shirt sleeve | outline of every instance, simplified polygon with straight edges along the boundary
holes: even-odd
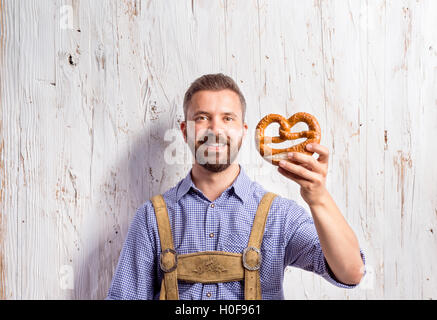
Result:
[[[352,285],[343,283],[338,281],[328,265],[321,247],[318,235],[311,215],[302,207],[290,199],[290,203],[286,205],[286,216],[284,225],[285,247],[285,266],[291,266],[315,273],[321,276],[330,283],[343,288],[355,288],[358,284]],[[360,248],[360,253],[365,265],[365,257],[363,252]]]
[[[127,237],[123,246],[115,272],[107,295],[106,300],[122,300],[153,299],[156,279],[156,259],[154,254],[156,246],[153,229],[154,222],[151,221],[153,212],[151,207],[147,203],[138,209],[132,221],[128,231]]]

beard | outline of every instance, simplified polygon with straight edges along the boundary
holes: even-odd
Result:
[[[220,172],[226,170],[234,161],[237,157],[242,144],[242,136],[232,139],[230,137],[226,137],[222,135],[215,136],[214,134],[208,134],[197,139],[194,148],[194,156],[197,162],[200,165],[207,170],[213,172]],[[220,147],[215,147],[216,145],[220,145]],[[215,144],[212,147],[211,144]]]

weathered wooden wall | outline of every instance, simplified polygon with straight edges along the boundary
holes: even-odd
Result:
[[[7,299],[100,299],[105,297],[130,222],[137,208],[152,195],[170,188],[186,175],[191,162],[165,163],[163,154],[171,141],[164,141],[164,135],[182,120],[182,97],[190,82],[202,74],[220,72],[230,75],[238,82],[248,101],[247,123],[253,131],[261,116],[274,112],[289,116],[298,111],[306,111],[318,116],[322,129],[322,143],[331,149],[328,186],[343,213],[355,231],[367,256],[368,275],[356,290],[338,289],[314,274],[294,269],[286,271],[285,294],[287,299],[378,299],[437,299],[437,151],[437,0],[311,0],[133,1],[89,1],[0,0],[0,297]],[[297,185],[277,174],[271,174],[271,167],[257,156],[252,142],[253,134],[243,144],[242,163],[251,177],[270,190],[305,204],[300,198]],[[180,134],[176,142],[185,150]]]

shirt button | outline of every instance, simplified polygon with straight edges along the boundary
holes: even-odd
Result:
[[[210,233],[209,236],[211,238],[215,237],[214,236],[214,233]]]
[[[210,206],[213,208],[214,208],[214,204],[213,202]]]
[[[209,291],[206,295],[207,297],[211,297],[211,293]]]

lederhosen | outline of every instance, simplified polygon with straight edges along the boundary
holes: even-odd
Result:
[[[161,194],[151,198],[152,203],[155,211],[160,239],[161,249],[159,264],[164,273],[161,285],[160,300],[179,300],[178,287],[177,280],[194,283],[218,283],[244,280],[244,292],[246,300],[262,300],[261,290],[260,275],[259,271],[262,259],[260,250],[268,214],[273,200],[277,195],[268,191],[260,201],[254,220],[251,231],[247,248],[241,253],[234,253],[219,251],[205,251],[187,254],[178,255],[174,249],[174,245],[169,220],[166,204]]]

